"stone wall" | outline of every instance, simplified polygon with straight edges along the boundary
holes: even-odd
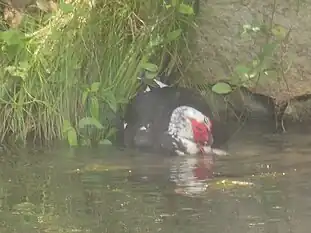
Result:
[[[228,79],[237,65],[251,62],[252,60],[260,50],[261,46],[266,43],[267,35],[261,35],[253,39],[242,37],[240,35],[243,30],[243,25],[265,25],[271,28],[281,28],[285,33],[284,38],[281,42],[273,61],[273,67],[276,71],[261,78],[253,90],[260,93],[271,96],[277,100],[285,100],[300,95],[311,93],[311,65],[311,28],[310,24],[311,20],[311,1],[305,0],[298,1],[296,0],[265,0],[261,1],[251,0],[243,0],[239,1],[231,0],[211,0],[207,1],[201,0],[197,32],[195,44],[195,49],[193,53],[193,62],[191,65],[190,78],[204,79],[208,82],[214,82],[218,80]]]

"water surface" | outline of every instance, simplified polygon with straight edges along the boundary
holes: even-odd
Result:
[[[97,149],[82,149],[71,151],[65,148],[50,150],[43,152],[19,152],[15,154],[0,156],[0,233],[13,232],[99,232],[147,232],[190,233],[207,232],[254,233],[261,232],[266,233],[283,232],[306,233],[311,227],[311,140],[306,132],[300,129],[284,135],[265,134],[258,129],[245,129],[233,137],[228,148],[232,156],[218,159],[216,171],[218,175],[214,180],[196,182],[191,175],[192,160],[188,157],[175,159],[141,154],[133,151],[118,151],[110,147],[104,147]],[[187,192],[176,192],[181,185]],[[185,187],[190,182],[192,187]]]

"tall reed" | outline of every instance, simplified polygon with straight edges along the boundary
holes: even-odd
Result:
[[[178,16],[174,7],[165,7],[160,1],[146,0],[102,0],[93,5],[89,1],[80,0],[69,3],[60,2],[59,10],[48,17],[39,20],[30,16],[26,17],[22,26],[18,29],[11,29],[0,33],[0,41],[2,48],[0,59],[4,68],[0,70],[0,102],[1,106],[0,117],[2,123],[0,127],[0,142],[8,138],[25,142],[29,136],[37,138],[43,142],[47,142],[68,137],[70,144],[75,145],[80,131],[86,125],[94,125],[102,131],[107,138],[111,131],[111,120],[118,106],[122,106],[134,95],[139,84],[137,78],[142,67],[150,67],[150,60],[160,65],[164,54],[168,53],[176,57],[180,49],[180,41],[184,39],[182,35],[184,18]]]

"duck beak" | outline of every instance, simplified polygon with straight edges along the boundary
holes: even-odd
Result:
[[[211,148],[211,152],[217,156],[229,156],[230,155],[227,151],[215,148]]]
[[[211,145],[205,144],[203,145],[199,143],[198,145],[197,143],[197,146],[199,149],[201,155],[209,155],[213,154],[212,150]]]
[[[205,154],[212,154],[218,156],[227,156],[231,155],[226,151],[221,149],[216,148],[212,148],[212,147],[207,145],[201,146],[203,145],[198,145],[202,154],[204,155]]]

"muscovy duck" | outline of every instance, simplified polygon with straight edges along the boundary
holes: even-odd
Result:
[[[191,154],[208,153],[212,152],[211,147],[214,141],[213,132],[213,119],[210,108],[202,96],[196,90],[180,87],[168,87],[161,83],[157,82],[160,87],[149,89],[139,93],[131,100],[126,109],[124,117],[125,128],[123,124],[118,127],[117,140],[119,145],[130,148],[137,148],[151,152],[180,155],[187,154]],[[222,154],[221,150],[212,150],[217,154]]]

